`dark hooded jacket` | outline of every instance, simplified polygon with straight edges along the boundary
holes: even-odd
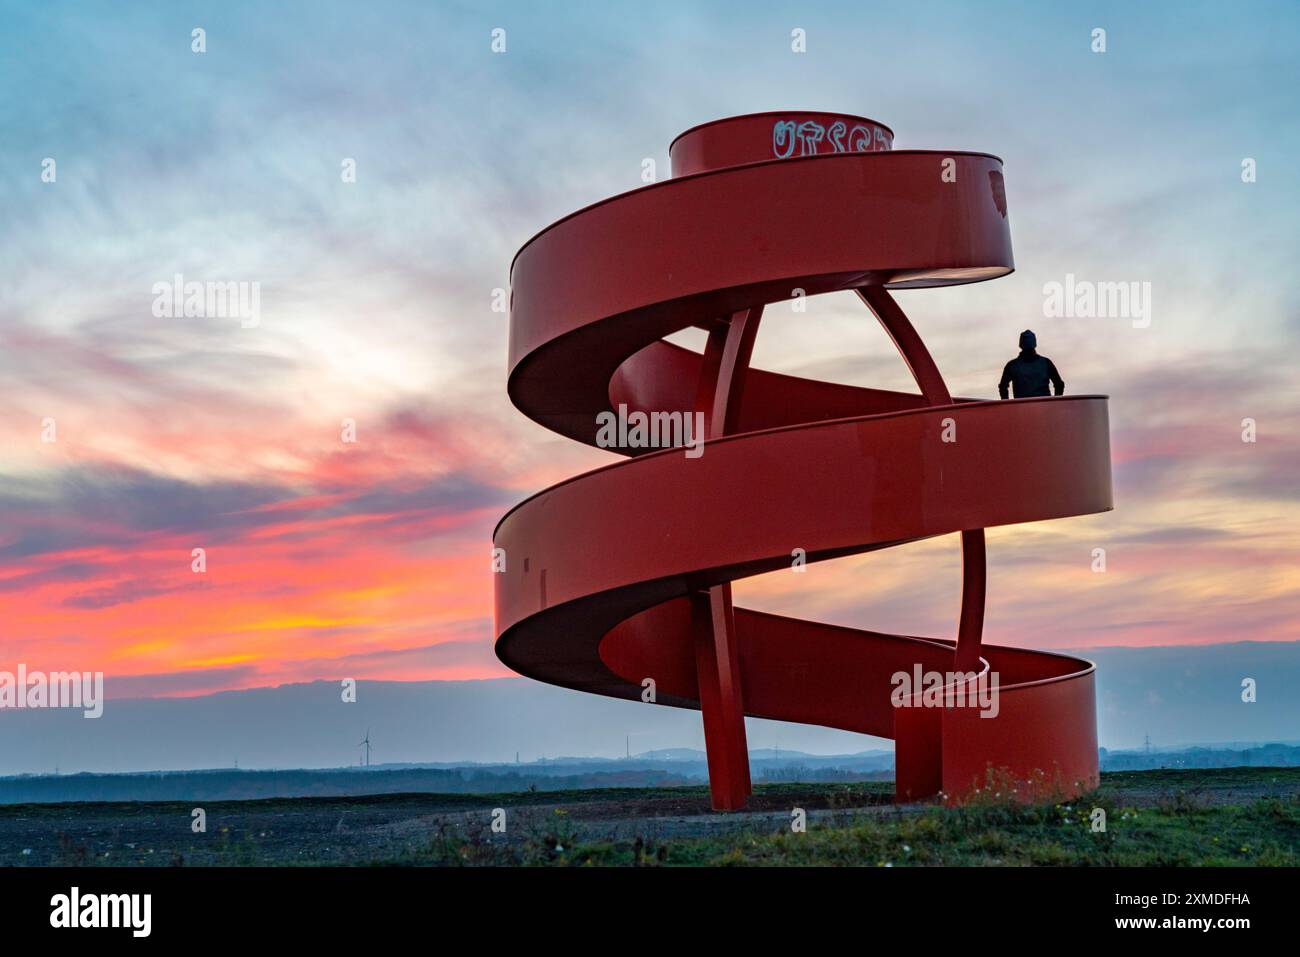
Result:
[[[1049,396],[1049,382],[1054,389],[1054,395],[1063,395],[1064,383],[1052,360],[1036,353],[1036,340],[1031,331],[1021,335],[1021,353],[1005,365],[999,385],[999,394],[1002,399],[1008,399],[1008,386],[1012,387],[1014,398]]]

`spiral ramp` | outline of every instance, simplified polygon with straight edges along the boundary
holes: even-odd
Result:
[[[684,132],[670,148],[674,177],[591,205],[545,228],[519,251],[512,266],[508,392],[516,408],[559,435],[602,448],[601,413],[702,413],[706,439],[700,449],[612,447],[628,459],[564,481],[521,502],[500,520],[493,538],[507,561],[495,577],[496,654],[521,675],[568,688],[624,698],[702,710],[713,800],[719,809],[742,808],[751,789],[743,716],[828,726],[896,740],[896,798],[965,800],[993,780],[1023,796],[1073,796],[1097,785],[1094,666],[1066,655],[984,644],[985,528],[1095,513],[1112,508],[1107,398],[1087,395],[1005,401],[955,400],[890,289],[960,284],[996,278],[1013,271],[1002,162],[987,153],[893,150],[889,128],[863,117],[818,113],[770,113],[719,120]],[[773,615],[733,606],[730,582],[792,565],[792,555],[819,562],[951,533],[962,535],[962,608],[953,639],[899,636]],[[749,368],[749,358],[765,305],[852,289],[886,329],[919,386],[916,394],[847,386]],[[923,700],[918,683],[900,694],[900,676],[942,675],[945,695]],[[694,326],[708,332],[703,353],[670,344],[664,337]],[[996,675],[996,709],[986,705]]]

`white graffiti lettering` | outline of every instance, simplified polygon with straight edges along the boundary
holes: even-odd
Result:
[[[815,121],[776,120],[773,127],[773,155],[777,158],[815,155],[821,153],[870,152],[890,150],[893,138],[881,127],[874,124],[857,124],[850,128],[844,120],[836,120],[828,128]],[[823,142],[829,144],[829,149],[822,149]]]

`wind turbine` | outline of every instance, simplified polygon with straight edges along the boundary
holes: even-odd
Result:
[[[365,766],[370,766],[370,750],[369,729],[368,727],[365,738],[359,743],[359,747],[364,746],[365,750]]]
[[[630,761],[630,738],[633,736],[643,736],[651,732],[627,732],[625,736],[625,759]]]

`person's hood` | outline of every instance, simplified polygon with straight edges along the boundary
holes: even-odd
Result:
[[[1020,335],[1019,340],[1019,347],[1023,350],[1031,352],[1036,348],[1036,337],[1032,330],[1025,329]]]

